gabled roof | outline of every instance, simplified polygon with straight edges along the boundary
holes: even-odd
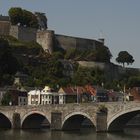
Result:
[[[85,86],[87,92],[92,95],[95,96],[96,96],[96,93],[95,88],[92,87],[94,86],[88,85]]]
[[[67,95],[72,95],[81,94],[85,92],[86,92],[85,88],[80,86],[75,86],[77,87],[61,87],[58,92],[61,93],[65,93]]]

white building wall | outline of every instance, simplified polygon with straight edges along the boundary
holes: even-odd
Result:
[[[29,92],[28,93],[28,105],[39,105],[41,103],[40,99],[41,91],[39,90],[33,90]]]

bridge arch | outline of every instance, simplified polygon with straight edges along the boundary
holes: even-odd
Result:
[[[21,121],[21,128],[25,129],[36,128],[40,128],[38,129],[43,128],[47,128],[45,127],[49,128],[50,126],[50,122],[47,117],[45,113],[38,111],[32,111],[30,112],[25,115],[24,116]]]
[[[126,110],[125,109],[122,111],[121,111],[113,116],[108,122],[107,125],[108,123],[107,128],[107,130],[110,131],[122,131],[128,122],[138,114],[140,114],[140,107],[135,107],[137,108],[131,108],[130,110],[130,108]]]
[[[7,115],[1,112],[0,113],[0,128],[12,128],[12,122],[8,117]]]
[[[75,112],[71,113],[65,116],[62,122],[62,130],[69,130],[76,129],[80,129],[81,124],[86,118],[88,122],[88,124],[89,122],[92,127],[95,127],[95,118],[90,117],[89,115],[83,112]]]

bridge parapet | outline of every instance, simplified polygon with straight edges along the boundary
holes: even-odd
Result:
[[[5,115],[10,121],[13,126],[14,124],[14,127],[19,124],[14,123],[15,120],[12,118],[16,118],[20,116],[19,120],[21,121],[21,126],[26,118],[31,115],[34,114],[39,114],[43,116],[48,119],[49,123],[51,124],[51,123],[55,126],[54,122],[52,122],[52,120],[55,121],[55,113],[58,113],[59,117],[60,117],[61,123],[60,122],[56,124],[57,128],[61,129],[64,123],[70,118],[75,115],[79,115],[83,116],[87,118],[97,127],[97,121],[100,122],[98,117],[102,117],[100,116],[102,115],[98,114],[97,115],[98,109],[101,105],[104,105],[108,110],[107,116],[104,116],[105,120],[106,118],[106,123],[104,122],[105,125],[103,126],[105,131],[105,126],[107,123],[107,127],[116,119],[122,115],[128,113],[130,113],[134,111],[140,111],[140,102],[106,102],[104,103],[92,103],[74,104],[53,105],[49,105],[29,106],[0,106],[0,113]],[[54,113],[53,120],[52,118],[52,114]],[[100,127],[103,131],[102,126],[101,124]],[[18,115],[14,117],[14,114],[16,114]]]

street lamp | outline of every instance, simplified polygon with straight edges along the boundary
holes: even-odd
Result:
[[[126,102],[126,88],[125,83],[123,89],[124,98],[124,102]]]

